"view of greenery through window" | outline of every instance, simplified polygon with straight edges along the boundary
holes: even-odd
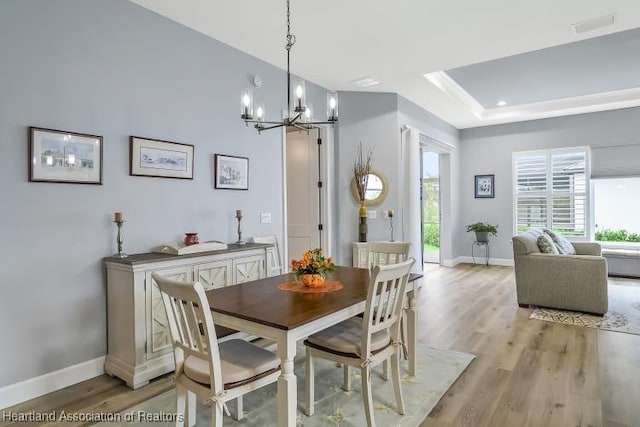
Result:
[[[425,252],[438,252],[440,245],[439,207],[439,182],[438,178],[424,178],[422,183],[423,191],[423,199],[424,203],[423,210],[423,239]]]
[[[614,178],[593,180],[593,192],[595,216],[595,240],[605,242],[630,243],[640,243],[640,221],[636,215],[640,206],[640,177],[634,178]]]
[[[440,197],[439,164],[439,154],[434,152],[426,151],[422,151],[422,219],[424,262],[439,262],[440,254],[440,212],[439,201]]]

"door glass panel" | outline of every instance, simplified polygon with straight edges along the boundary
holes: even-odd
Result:
[[[436,263],[440,263],[440,188],[439,165],[439,154],[434,152],[428,152],[424,151],[422,154],[422,221],[424,253],[424,262]]]

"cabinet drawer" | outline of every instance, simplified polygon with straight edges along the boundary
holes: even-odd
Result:
[[[224,260],[220,261],[214,261],[203,263],[193,265],[194,275],[194,280],[201,282],[205,290],[206,290],[224,287],[232,284],[232,260]]]
[[[236,284],[242,283],[266,277],[265,268],[265,255],[256,255],[234,259],[232,264],[233,270],[233,283]]]

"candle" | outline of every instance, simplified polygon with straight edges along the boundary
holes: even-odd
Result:
[[[394,211],[393,209],[389,209],[387,213],[389,218],[392,218],[394,215]]]
[[[236,210],[236,218],[241,219],[242,217],[242,210]]]
[[[122,212],[115,212],[114,216],[115,222],[123,222],[123,216]]]

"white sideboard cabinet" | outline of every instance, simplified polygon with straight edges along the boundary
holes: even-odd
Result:
[[[106,270],[107,294],[107,327],[108,347],[105,364],[105,373],[122,378],[133,389],[147,384],[149,380],[172,371],[174,367],[172,348],[167,318],[158,286],[151,278],[154,272],[176,280],[201,282],[205,289],[224,287],[266,277],[268,273],[267,263],[276,248],[269,244],[249,243],[245,245],[232,244],[225,250],[178,256],[153,253],[131,255],[125,258],[108,257],[103,260]]]
[[[352,242],[352,266],[359,268],[369,268],[368,263],[368,249],[367,242]]]

